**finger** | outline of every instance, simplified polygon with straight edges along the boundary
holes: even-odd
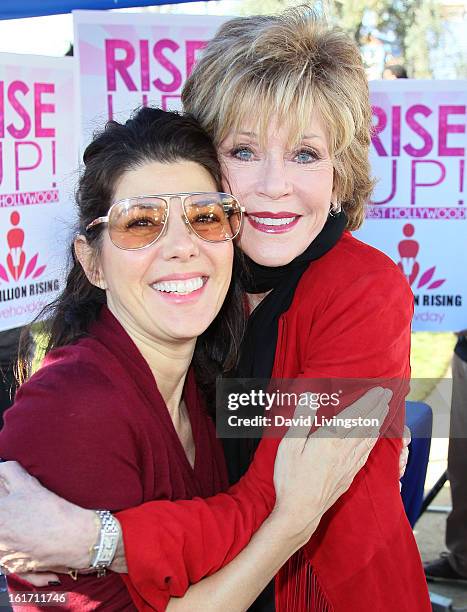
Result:
[[[406,447],[411,443],[411,430],[405,424],[403,434],[403,446]]]
[[[389,389],[385,389],[381,387],[376,387],[369,390],[360,398],[347,407],[338,414],[341,418],[351,419],[360,417],[365,418],[379,406],[383,402],[388,403],[392,397],[392,391]]]
[[[7,491],[11,492],[20,488],[32,477],[27,472],[17,461],[6,461],[1,463],[0,464],[0,480]]]
[[[376,442],[380,436],[383,425],[389,410],[389,405],[387,404],[385,398],[384,400],[373,409],[363,421],[361,425],[357,424],[352,428],[348,428],[345,433],[344,436],[348,438],[352,437],[372,439]]]
[[[371,411],[364,416],[360,413],[357,417],[354,410],[350,411],[347,408],[336,416],[337,422],[337,426],[321,426],[313,435],[313,437],[321,438],[326,437],[341,438],[364,438],[369,437],[378,438],[382,427],[389,410],[389,406],[387,402],[388,394],[384,391],[378,395],[379,399],[375,404],[373,400]],[[370,425],[358,420],[371,421]],[[354,414],[350,418],[348,414]]]
[[[404,476],[408,460],[409,453],[408,448],[404,448],[401,453],[399,460],[399,473],[401,479]]]
[[[310,416],[310,410],[308,406],[304,403],[300,403],[296,406],[293,417],[292,424],[288,429],[284,437],[287,438],[301,438],[305,440],[307,439],[310,431],[310,424],[307,425],[305,417]]]
[[[50,583],[56,582],[60,583],[60,579],[58,575],[53,573],[47,572],[37,572],[33,573],[21,573],[16,575],[22,579],[37,587],[51,586]]]
[[[0,481],[0,498],[3,498],[8,496],[9,495],[9,491],[7,487],[1,479]]]

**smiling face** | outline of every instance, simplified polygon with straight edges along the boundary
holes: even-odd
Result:
[[[230,132],[218,147],[226,181],[225,189],[235,195],[246,209],[246,216],[239,243],[243,251],[257,263],[273,267],[287,264],[304,251],[321,231],[327,219],[332,198],[333,184],[333,166],[329,151],[326,133],[320,119],[313,117],[299,142],[290,147],[288,130],[272,121],[262,144],[255,125],[244,125],[236,132]]]
[[[132,337],[163,343],[192,340],[204,332],[219,312],[230,284],[233,260],[233,242],[210,243],[205,242],[189,231],[184,219],[180,198],[172,198],[167,226],[162,236],[150,247],[131,251],[120,249],[111,242],[108,231],[104,229],[99,260],[100,286],[106,290],[108,307]],[[174,163],[149,162],[124,174],[115,188],[114,201],[134,196],[162,193],[205,192],[217,191],[216,183],[209,173],[201,166],[193,162],[182,161]]]

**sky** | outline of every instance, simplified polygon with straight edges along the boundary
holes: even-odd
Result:
[[[19,53],[60,56],[65,54],[73,37],[72,15],[58,15],[24,19],[6,20],[0,20],[0,52]]]
[[[64,15],[54,15],[35,18],[8,20],[0,20],[0,52],[60,56],[66,53],[73,38],[73,22],[71,13]],[[237,2],[233,0],[220,0],[216,2],[196,2],[178,5],[168,5],[153,10],[163,13],[167,12],[189,14],[235,14]],[[131,8],[133,9],[119,9],[125,12],[140,12],[147,9]]]

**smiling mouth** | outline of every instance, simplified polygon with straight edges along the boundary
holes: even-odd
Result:
[[[298,216],[273,218],[271,217],[258,217],[249,213],[248,218],[261,225],[274,226],[282,226],[289,225],[295,221],[299,218]]]
[[[246,217],[251,226],[256,230],[268,234],[279,234],[289,232],[296,226],[302,215],[295,215],[292,213],[285,212],[279,213],[272,213],[266,212],[256,214],[248,213]]]
[[[154,283],[150,286],[156,290],[165,293],[169,293],[175,295],[188,295],[200,289],[206,284],[208,277],[202,276],[183,280],[167,280]]]

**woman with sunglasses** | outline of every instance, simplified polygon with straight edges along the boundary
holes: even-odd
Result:
[[[48,310],[49,340],[44,363],[20,388],[0,434],[1,457],[18,460],[47,487],[76,504],[97,510],[95,532],[101,527],[106,534],[89,552],[93,566],[89,574],[62,573],[43,588],[34,589],[22,576],[9,576],[12,599],[21,610],[57,605],[66,610],[132,610],[136,607],[121,575],[105,570],[120,540],[119,524],[110,513],[156,499],[176,500],[213,496],[227,488],[228,480],[221,448],[197,388],[208,392],[219,372],[232,367],[244,324],[244,302],[237,275],[238,259],[232,242],[240,230],[243,210],[234,196],[221,192],[221,173],[214,145],[194,119],[154,109],[143,109],[124,125],[111,121],[84,152],[85,167],[77,194],[79,231],[72,248],[73,263],[64,291]],[[310,536],[322,514],[349,485],[376,442],[379,426],[363,429],[363,437],[338,439],[321,435],[319,447],[308,443],[308,429],[296,429],[305,439],[287,439],[278,451],[275,478],[277,490],[276,509],[242,556],[187,594],[182,603],[169,604],[169,609],[185,609],[207,605],[217,584],[229,585],[224,600],[243,585],[253,563],[259,563],[263,583]],[[387,412],[387,395],[374,391],[348,409],[354,414],[371,415],[382,423]],[[315,474],[313,467],[319,456],[326,458],[326,467]],[[24,560],[20,550],[8,563],[11,570]],[[252,501],[261,489],[263,479],[256,475]],[[224,496],[236,508],[235,490]],[[275,498],[264,495],[269,512]],[[35,504],[34,497],[26,495],[24,501]],[[306,508],[306,516],[298,518],[300,508]],[[246,504],[247,512],[254,513],[251,502]],[[312,490],[303,485],[311,479]]]

